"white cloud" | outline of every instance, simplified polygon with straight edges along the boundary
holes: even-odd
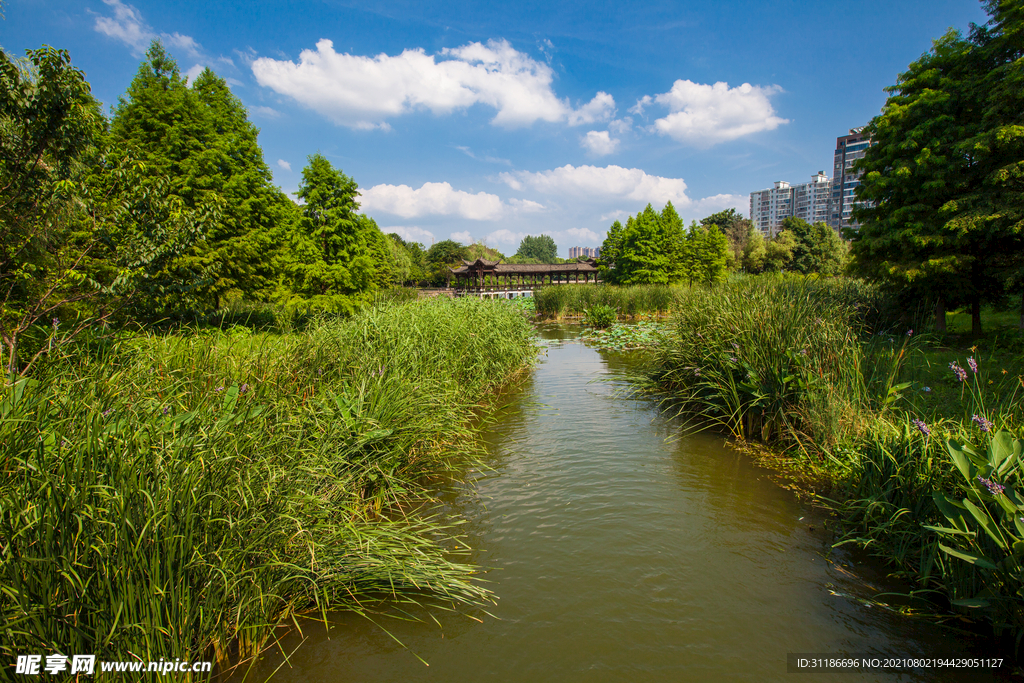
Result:
[[[282,159],[277,160],[277,166],[282,169],[290,172],[292,170],[289,162]]]
[[[491,123],[508,128],[527,126],[537,121],[585,123],[611,116],[615,103],[609,94],[599,93],[591,102],[576,110],[557,97],[551,87],[554,75],[551,67],[517,51],[506,40],[492,40],[485,44],[476,42],[430,55],[421,49],[407,49],[397,56],[382,54],[370,57],[335,52],[332,40],[320,39],[315,50],[302,50],[298,63],[264,57],[252,61],[253,74],[259,84],[296,100],[341,125],[357,128],[379,126],[385,119],[418,110],[428,110],[435,114],[445,114],[477,104],[489,106],[497,111]]]
[[[470,244],[474,241],[471,235],[468,231],[459,232],[451,233],[450,238],[451,239],[464,244]]]
[[[206,69],[205,65],[201,64],[196,64],[184,73],[185,78],[187,83],[193,83],[198,76]]]
[[[572,228],[565,231],[565,234],[570,237],[574,238],[578,241],[584,242],[599,243],[603,242],[603,237],[597,233],[587,228]]]
[[[770,101],[771,96],[782,91],[778,86],[752,86],[748,82],[731,89],[726,82],[718,82],[712,85],[694,83],[688,80],[677,80],[670,91],[653,97],[653,101],[668,107],[670,114],[653,122],[653,129],[678,141],[702,148],[765,130],[772,130],[790,121],[776,116]],[[646,96],[631,110],[641,114],[644,106],[650,104],[651,98]]]
[[[97,17],[93,28],[99,32],[123,42],[130,47],[136,56],[142,55],[155,35],[145,23],[140,12],[133,6],[124,4],[117,0],[103,0],[103,2],[114,10],[114,17]]]
[[[430,215],[454,215],[473,220],[495,220],[503,216],[504,206],[497,195],[480,192],[473,194],[460,190],[456,190],[447,182],[438,183],[426,182],[418,189],[414,189],[407,185],[397,185],[383,184],[375,186],[361,192],[361,204],[365,211],[381,211],[408,218]]]
[[[191,36],[183,35],[176,32],[174,34],[162,34],[162,40],[173,48],[179,48],[184,50],[191,59],[198,59],[202,58],[202,48]]]
[[[647,106],[653,101],[650,95],[645,95],[632,107],[628,111],[631,113],[638,115],[642,115],[645,108]]]
[[[686,194],[686,182],[680,178],[669,178],[650,175],[640,169],[610,165],[606,167],[566,165],[553,170],[534,172],[523,171],[499,174],[499,178],[515,189],[527,187],[546,194],[582,196],[599,199],[628,199],[643,203],[663,204],[671,200],[676,207],[688,205],[692,201]]]
[[[391,226],[389,227],[380,227],[381,231],[385,234],[396,233],[404,240],[408,241],[419,242],[428,246],[434,242],[435,238],[433,233],[417,226]]]
[[[488,156],[480,157],[475,154],[472,149],[466,146],[456,146],[455,148],[462,152],[472,159],[489,163],[496,163],[509,166],[512,165],[510,160],[503,158]]]
[[[582,147],[587,150],[592,154],[598,156],[602,156],[614,153],[619,145],[620,140],[615,138],[611,138],[608,131],[589,131],[580,141]]]
[[[506,229],[500,229],[487,235],[484,242],[489,243],[507,244],[515,246],[519,245],[527,233],[512,232]]]
[[[733,208],[744,215],[749,212],[749,195],[729,194],[719,194],[700,199],[694,203],[694,209],[704,213],[712,213],[726,209]]]
[[[254,113],[267,118],[279,118],[282,114],[278,111],[270,107],[264,106],[254,106],[249,108],[250,113]]]
[[[628,211],[622,210],[615,210],[602,215],[601,215],[599,219],[600,221],[617,220],[625,219],[630,215]]]
[[[516,211],[522,213],[533,213],[540,212],[545,210],[545,206],[537,202],[512,198],[508,200],[508,204]]]
[[[610,120],[615,112],[615,105],[613,97],[609,94],[600,90],[590,102],[577,110],[570,113],[568,117],[568,121],[570,125],[590,124]]]
[[[632,117],[624,117],[621,119],[616,119],[609,122],[608,127],[610,131],[619,134],[623,134],[631,130],[632,126]]]

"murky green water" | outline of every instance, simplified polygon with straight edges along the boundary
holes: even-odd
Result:
[[[615,395],[622,383],[595,380],[612,378],[615,362],[580,344],[553,342],[531,379],[510,396],[510,403],[488,436],[493,470],[477,476],[475,489],[456,503],[470,519],[465,530],[477,562],[492,569],[486,576],[499,601],[479,623],[461,615],[438,615],[439,624],[384,620],[390,635],[359,617],[342,615],[329,634],[313,628],[274,681],[433,681],[444,682],[649,681],[896,680],[991,680],[979,672],[909,674],[786,674],[788,652],[856,653],[869,651],[922,656],[950,656],[964,651],[955,634],[864,604],[855,597],[872,595],[867,570],[829,563],[824,533],[810,512],[740,454],[723,446],[722,438],[707,434],[678,438],[679,428],[650,405]],[[264,680],[282,661],[271,654],[249,680]],[[285,647],[299,646],[296,636]]]

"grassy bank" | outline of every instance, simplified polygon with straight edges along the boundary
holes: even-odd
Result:
[[[443,521],[407,511],[421,497],[423,476],[448,471],[451,460],[471,453],[475,445],[469,419],[491,392],[530,365],[535,352],[529,325],[519,313],[486,301],[440,299],[374,308],[347,321],[312,323],[303,334],[271,335],[246,330],[164,336],[126,335],[82,347],[41,368],[36,377],[9,389],[0,404],[0,581],[5,589],[0,594],[1,656],[9,661],[23,653],[95,653],[99,659],[216,659],[222,664],[247,658],[272,642],[280,624],[298,625],[300,615],[343,609],[361,610],[380,598],[471,604],[487,599],[486,591],[470,579],[474,569],[461,561]]]
[[[1024,576],[1020,563],[1024,550],[1024,506],[1018,496],[1020,438],[1024,432],[1024,361],[1011,350],[944,348],[919,330],[876,288],[852,281],[762,277],[736,280],[713,290],[690,290],[673,320],[674,330],[658,346],[640,385],[665,394],[669,403],[697,424],[719,426],[738,438],[764,443],[806,472],[827,495],[823,502],[837,512],[844,533],[836,542],[857,544],[884,558],[924,593],[969,615],[1024,634]]]
[[[540,288],[534,292],[536,311],[539,316],[548,318],[581,317],[589,310],[598,306],[606,306],[615,310],[620,317],[665,313],[675,310],[684,291],[681,286],[649,285],[618,286],[601,284],[590,285],[566,284]]]

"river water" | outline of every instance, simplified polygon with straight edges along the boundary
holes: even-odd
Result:
[[[570,331],[552,327],[543,334],[549,345],[533,375],[507,396],[508,403],[487,435],[490,470],[473,474],[474,484],[451,503],[469,519],[462,531],[498,600],[484,615],[435,614],[437,621],[417,622],[383,618],[381,628],[360,617],[340,614],[329,634],[321,626],[285,640],[286,651],[296,648],[287,665],[271,653],[246,680],[264,680],[276,669],[273,681],[475,682],[620,681],[771,681],[804,677],[787,671],[787,653],[879,653],[929,657],[971,654],[959,635],[864,602],[878,589],[877,574],[843,554],[828,554],[828,540],[819,518],[739,453],[724,446],[722,437],[706,433],[686,436],[650,402],[623,398],[624,383],[616,378],[625,358],[599,352],[572,340]],[[993,680],[987,673],[934,671],[918,673],[808,673],[806,681]]]

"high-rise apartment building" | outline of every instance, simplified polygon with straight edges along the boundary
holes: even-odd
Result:
[[[831,194],[831,201],[828,213],[828,224],[838,231],[845,227],[856,226],[856,222],[852,220],[852,212],[856,203],[854,193],[855,189],[860,183],[860,174],[851,172],[850,168],[856,160],[862,158],[871,143],[870,138],[863,133],[863,128],[852,128],[848,135],[837,137],[836,149],[834,155],[834,170]]]
[[[587,247],[572,247],[568,249],[569,258],[600,258],[601,247],[594,248]]]
[[[772,237],[780,231],[783,220],[788,217],[794,216],[811,223],[828,221],[831,187],[832,183],[824,173],[820,171],[812,177],[810,182],[791,186],[787,181],[776,181],[774,188],[752,192],[750,196],[750,218],[756,228],[767,236]]]

